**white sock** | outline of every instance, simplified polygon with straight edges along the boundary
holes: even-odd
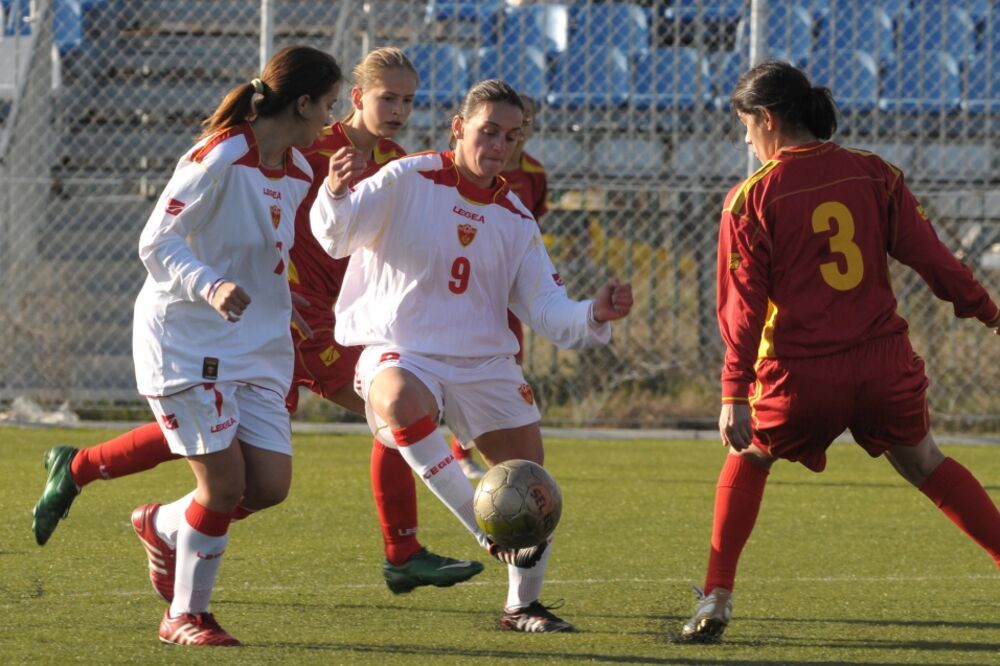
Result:
[[[186,522],[185,513],[194,498],[195,490],[172,503],[161,505],[154,516],[153,525],[159,537],[168,543],[171,548],[176,548],[178,530],[181,524]]]
[[[531,568],[520,568],[508,564],[508,594],[506,604],[506,608],[511,610],[527,606],[532,602],[538,600],[540,596],[549,559],[552,549],[552,543],[550,538],[549,544],[537,564]]]
[[[228,533],[221,536],[210,536],[196,530],[184,519],[177,533],[176,575],[174,587],[174,598],[169,610],[172,618],[184,613],[194,613],[207,612],[212,592],[221,562],[221,558],[228,541]]]
[[[476,523],[473,508],[474,490],[456,462],[440,430],[436,429],[423,439],[405,446],[398,446],[401,455],[428,487],[458,518],[484,548],[488,545],[485,534],[481,531]]]

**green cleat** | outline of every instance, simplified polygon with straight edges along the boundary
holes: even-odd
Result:
[[[71,505],[80,490],[73,480],[70,471],[71,463],[78,450],[69,446],[58,446],[46,451],[43,463],[48,473],[46,485],[40,498],[34,507],[32,529],[38,545],[44,545],[53,533],[60,519],[67,516]]]
[[[402,565],[394,565],[385,560],[383,567],[383,573],[388,588],[395,594],[407,593],[420,586],[431,585],[438,587],[448,587],[467,580],[481,572],[484,568],[483,564],[477,561],[463,561],[430,553],[426,548],[422,548]]]

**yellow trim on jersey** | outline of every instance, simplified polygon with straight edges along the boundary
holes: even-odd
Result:
[[[398,158],[405,156],[394,149],[394,148],[388,151],[384,151],[380,150],[379,145],[380,142],[377,142],[373,149],[373,161],[377,164],[381,166]]]
[[[742,397],[722,396],[722,403],[745,403],[749,402],[749,398]]]
[[[732,213],[742,208],[751,188],[762,179],[771,171],[781,163],[779,160],[771,160],[762,166],[753,174],[744,181],[726,209],[726,211]]]
[[[778,314],[778,308],[769,298],[765,322],[764,326],[761,333],[761,338],[758,353],[758,358],[772,358],[776,356],[774,348],[773,336]]]
[[[299,276],[296,268],[293,261],[289,258],[288,265],[288,282],[291,284],[301,284]]]
[[[526,173],[545,173],[544,167],[539,163],[532,161],[526,154],[522,154],[520,162],[520,169]]]

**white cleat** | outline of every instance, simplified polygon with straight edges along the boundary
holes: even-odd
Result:
[[[683,626],[680,638],[681,642],[704,643],[715,643],[720,641],[723,633],[731,618],[732,612],[732,592],[720,587],[716,587],[707,595],[698,587],[694,588],[698,597],[696,611],[690,620]]]

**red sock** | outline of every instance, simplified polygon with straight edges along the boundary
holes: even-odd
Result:
[[[759,510],[768,475],[768,471],[743,456],[727,455],[718,480],[714,512],[711,550],[704,590],[707,595],[715,586],[733,591],[738,560],[754,526]]]
[[[452,436],[451,443],[451,452],[456,460],[469,458],[470,454],[469,451],[463,448],[461,444],[456,437]]]
[[[120,436],[91,447],[80,449],[73,459],[70,470],[74,481],[78,486],[82,487],[97,479],[108,479],[121,477],[150,469],[165,461],[181,457],[170,452],[166,441],[158,424],[153,422],[134,429]]]
[[[990,554],[1000,568],[1000,513],[988,494],[978,479],[960,463],[949,457],[944,460],[926,479],[919,489],[961,529]]]
[[[422,548],[416,536],[417,530],[417,509],[416,486],[410,467],[397,450],[385,446],[375,438],[373,445],[371,460],[371,480],[374,497],[382,529],[386,558],[392,564],[401,565]]]
[[[257,511],[248,508],[242,504],[242,502],[236,506],[231,516],[231,522],[235,522],[246,518],[255,513]]]

